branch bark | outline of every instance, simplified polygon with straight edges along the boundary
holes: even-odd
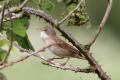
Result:
[[[4,17],[5,5],[6,4],[4,0],[4,4],[2,9],[2,13],[0,15],[1,16],[0,19],[0,32],[2,29],[3,19]]]
[[[94,44],[101,31],[103,27],[106,22],[109,15],[112,7],[112,3],[113,1],[112,0],[108,0],[108,5],[106,11],[102,20],[95,34],[87,45],[90,47],[91,46]]]
[[[20,14],[15,14],[15,15],[11,17],[11,20],[17,19],[23,17],[23,13],[18,13]],[[10,18],[4,18],[3,22],[11,21],[10,20]]]
[[[9,15],[7,14],[12,13],[19,11],[26,5],[29,0],[25,0],[20,6],[16,6],[16,7],[9,8],[9,13],[8,10],[7,8],[4,12],[4,16]],[[3,15],[0,15],[0,19],[2,16]]]

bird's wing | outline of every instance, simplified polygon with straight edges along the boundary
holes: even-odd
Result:
[[[60,48],[66,49],[66,50],[70,51],[71,55],[73,55],[77,54],[82,57],[84,56],[76,49],[72,46],[61,39],[57,38],[56,37],[56,42]]]

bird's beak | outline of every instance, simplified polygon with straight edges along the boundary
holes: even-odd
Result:
[[[39,28],[40,31],[42,31],[42,28]]]

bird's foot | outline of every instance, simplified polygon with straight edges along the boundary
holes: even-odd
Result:
[[[71,57],[67,58],[66,62],[62,63],[61,66],[65,66],[68,62],[70,58]]]
[[[47,59],[48,62],[50,62],[54,60],[54,58],[51,58]]]
[[[68,63],[63,63],[59,65],[64,66]]]

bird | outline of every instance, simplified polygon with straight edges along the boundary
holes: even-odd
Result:
[[[48,48],[54,55],[58,56],[59,57],[55,58],[55,56],[51,58],[48,59],[49,62],[55,59],[61,59],[67,58],[67,59],[64,63],[60,64],[63,66],[66,65],[70,58],[76,58],[85,60],[85,58],[81,53],[80,51],[79,51],[71,45],[67,43],[59,37],[57,36],[55,30],[54,31],[53,27],[49,26],[45,26],[45,27],[40,28],[40,35],[41,39],[45,42],[46,45],[52,45],[52,46]]]

